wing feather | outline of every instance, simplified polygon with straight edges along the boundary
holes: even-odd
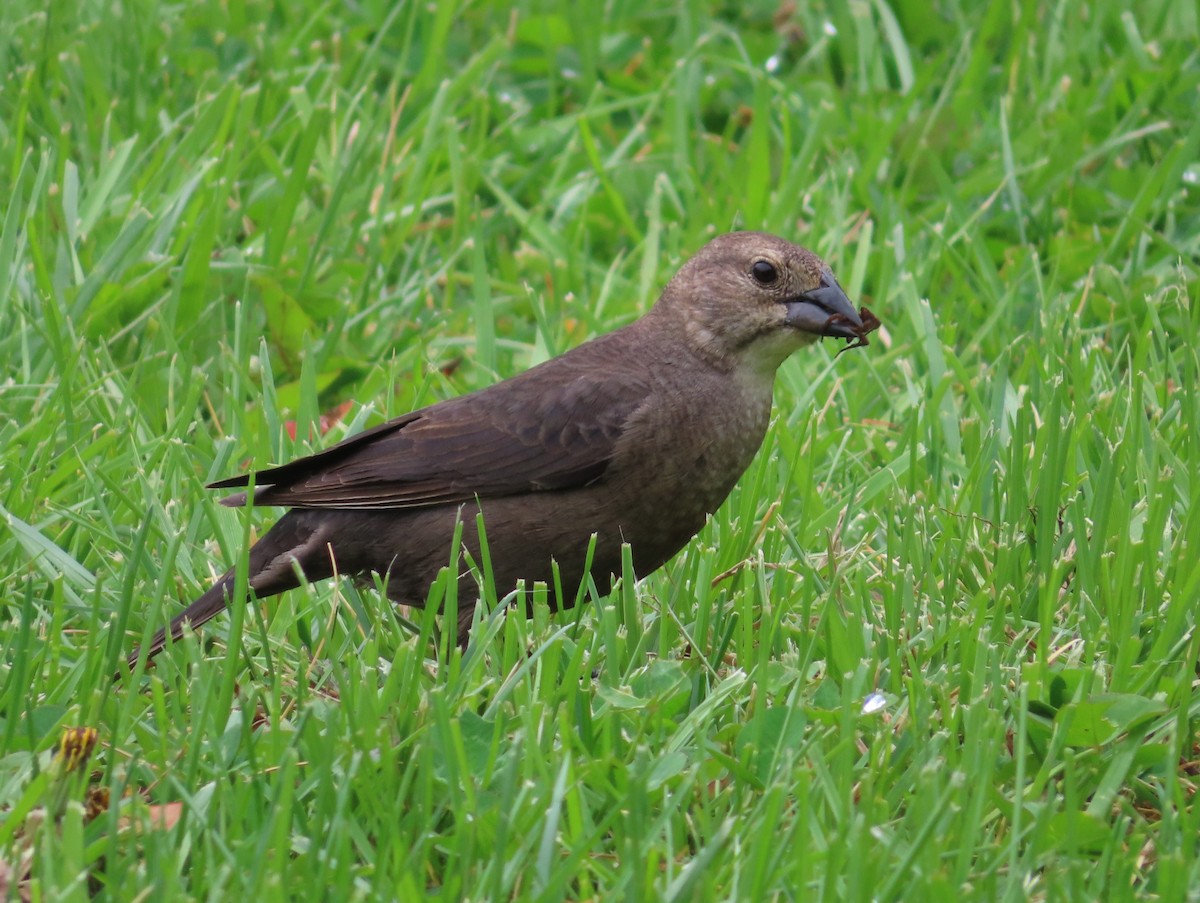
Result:
[[[377,509],[426,507],[536,491],[553,491],[588,485],[602,478],[631,416],[651,395],[651,387],[622,368],[587,366],[588,358],[573,363],[569,354],[484,390],[421,409],[351,437],[320,453],[255,473],[256,504],[295,507]],[[245,487],[250,483],[249,474],[211,483],[213,488]],[[234,505],[245,503],[244,492],[225,500]]]

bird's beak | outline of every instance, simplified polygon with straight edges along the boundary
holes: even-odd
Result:
[[[856,338],[863,329],[864,325],[858,313],[831,272],[827,269],[823,271],[820,286],[785,302],[787,309],[786,325],[821,336],[843,338]]]

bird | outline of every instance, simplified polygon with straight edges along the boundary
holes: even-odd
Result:
[[[744,231],[717,235],[683,264],[644,316],[499,383],[407,413],[298,460],[211,483],[212,489],[242,489],[220,501],[228,506],[275,506],[289,509],[248,552],[248,588],[258,600],[339,574],[380,582],[393,602],[422,608],[439,573],[453,562],[459,568],[457,636],[466,645],[480,588],[461,552],[480,560],[479,513],[497,593],[544,581],[554,610],[573,606],[579,585],[590,576],[601,589],[622,572],[622,546],[629,543],[634,572],[639,578],[654,572],[686,545],[724,501],[761,446],[769,425],[775,372],[792,353],[825,337],[848,339],[859,347],[880,322],[865,306],[857,312],[828,266],[813,252],[772,234]],[[132,671],[141,657],[149,659],[226,608],[236,589],[233,567],[126,660]],[[450,548],[459,529],[462,552]]]

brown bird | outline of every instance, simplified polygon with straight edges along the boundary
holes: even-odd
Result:
[[[745,231],[717,236],[683,265],[645,317],[498,384],[403,415],[316,454],[254,474],[255,505],[291,508],[249,551],[248,586],[259,599],[294,587],[339,573],[365,577],[380,574],[392,601],[421,607],[436,576],[449,563],[456,524],[461,523],[463,548],[478,562],[477,512],[482,511],[496,590],[504,594],[522,580],[547,582],[554,607],[570,607],[585,573],[590,539],[596,537],[589,573],[602,588],[621,570],[621,544],[629,542],[635,573],[641,577],[660,567],[688,542],[722,503],[759,448],[768,427],[775,371],[790,354],[824,336],[851,339],[861,346],[879,321],[865,309],[857,313],[827,266],[812,252],[772,235]],[[188,624],[196,628],[223,610],[235,588],[235,571],[231,569],[128,661],[154,656]],[[459,640],[465,642],[479,588],[468,568],[459,576]],[[210,488],[248,487],[252,477],[244,475],[212,483]],[[564,599],[554,599],[552,561],[557,563]],[[246,491],[221,500],[227,506],[245,505]]]

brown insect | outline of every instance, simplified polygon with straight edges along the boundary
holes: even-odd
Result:
[[[865,306],[860,308],[859,315],[862,322],[862,327],[853,329],[856,337],[844,347],[838,351],[836,356],[849,350],[869,346],[868,334],[879,329],[882,322],[869,310]],[[833,314],[825,324],[844,324],[850,322],[844,314]]]

